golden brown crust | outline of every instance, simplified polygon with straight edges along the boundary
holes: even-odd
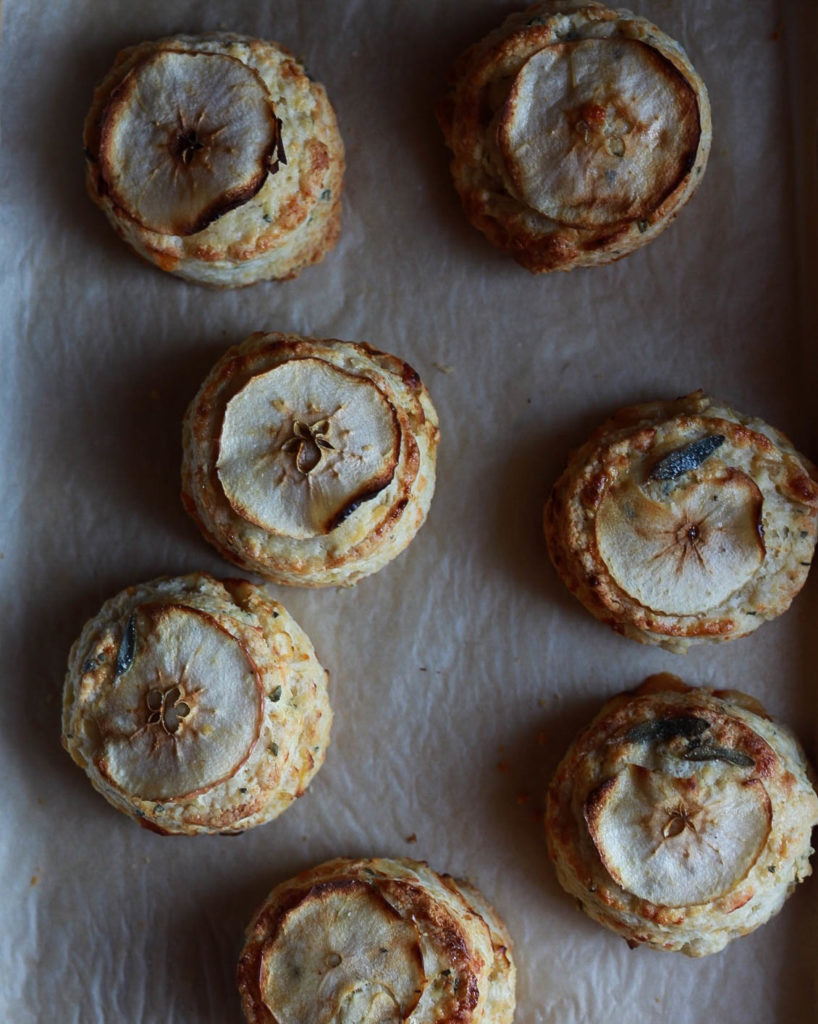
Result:
[[[415,371],[402,361],[365,344],[320,340],[290,335],[258,333],[225,354],[209,374],[187,412],[183,432],[182,503],[208,540],[229,560],[276,582],[306,586],[350,584],[382,567],[405,548],[425,520],[434,490],[436,448],[439,436],[436,413],[426,390]],[[244,386],[272,369],[300,360],[316,360],[373,386],[389,403],[399,444],[397,462],[389,472],[368,477],[365,487],[354,487],[321,536],[283,536],[258,526],[238,513],[226,496],[219,470],[220,441],[227,405]]]
[[[452,68],[450,93],[437,105],[437,116],[452,155],[452,176],[468,219],[496,246],[509,252],[520,264],[535,273],[608,263],[638,249],[665,229],[697,187],[707,162],[711,136],[710,113],[706,90],[681,47],[645,19],[595,3],[541,2],[508,17],[500,27],[461,55]],[[562,100],[557,85],[547,101],[530,88],[542,76],[555,76],[561,63],[569,65],[586,47],[585,59],[597,65],[598,84],[574,82]],[[659,87],[667,94],[647,118],[639,105]],[[633,57],[630,85],[619,61],[623,49]],[[538,123],[546,114],[545,102],[556,103],[553,126]],[[509,130],[518,120],[521,149],[512,141]],[[566,168],[578,152],[575,174],[558,168]]]
[[[589,916],[626,938],[631,946],[642,944],[699,957],[719,950],[732,939],[754,930],[776,913],[796,884],[810,873],[810,830],[818,819],[818,800],[809,782],[807,762],[792,735],[746,695],[692,688],[665,674],[609,701],[568,750],[549,786],[546,819],[549,852],[564,888],[578,899]],[[656,786],[676,795],[665,807],[655,805],[656,821],[645,815],[616,821],[619,811],[611,797],[614,791],[638,790],[654,778]],[[702,895],[686,900],[673,893],[698,890],[689,882],[699,869]],[[629,846],[617,846],[616,828],[624,829]],[[663,864],[663,873],[651,875],[650,861]],[[637,893],[646,889],[665,898],[646,898]],[[755,826],[759,839],[750,841],[746,829]],[[649,840],[654,826],[659,841]]]
[[[339,859],[322,864],[276,887],[260,907],[248,929],[236,976],[244,1013],[249,1024],[278,1024],[295,1019],[289,999],[293,988],[304,988],[298,1022],[308,1024],[319,1017],[328,1024],[343,1019],[343,1000],[359,989],[379,995],[387,987],[410,1024],[512,1024],[515,972],[508,933],[494,910],[473,887],[432,871],[421,861],[378,859],[366,860]],[[346,969],[371,942],[373,933],[384,934],[394,932],[393,942],[373,951],[375,956],[354,968],[339,993],[333,985],[333,971]],[[317,964],[316,978],[270,976],[270,964]],[[312,925],[305,937],[292,923],[299,913],[324,922],[321,930]],[[329,901],[346,912],[322,918],[319,904]],[[417,987],[401,997],[395,993],[409,977]],[[397,963],[379,962],[379,955],[392,957],[397,946],[402,950]]]
[[[787,609],[806,579],[818,532],[818,488],[809,463],[781,433],[698,392],[678,400],[643,404],[621,410],[605,423],[570,457],[567,468],[554,486],[544,510],[544,529],[551,559],[564,583],[593,615],[628,637],[683,652],[694,641],[732,639],[746,634]],[[696,466],[663,480],[660,460],[703,443],[715,445]],[[656,579],[672,579],[674,572],[681,582],[675,594],[661,593]],[[704,505],[711,499],[722,516],[717,521]]]
[[[151,830],[166,835],[241,831],[273,819],[302,793],[324,760],[332,717],[327,694],[327,675],[318,662],[309,640],[283,608],[251,583],[229,580],[222,584],[203,573],[132,586],[107,602],[96,617],[88,622],[71,651],[63,701],[63,745],[94,786],[111,804]]]
[[[237,287],[261,280],[293,278],[306,266],[321,260],[337,241],[340,233],[340,206],[344,166],[344,152],[334,111],[322,85],[309,79],[304,69],[282,45],[224,32],[202,36],[174,36],[129,47],[119,53],[110,72],[96,89],[84,129],[87,189],[92,199],[100,206],[117,234],[147,261],[170,273],[215,287]],[[105,127],[134,69],[155,55],[166,51],[222,55],[240,62],[268,88],[279,124],[273,127],[263,178],[244,181],[193,223],[183,222],[180,235],[163,234],[143,226],[128,213],[129,203],[116,202],[105,173],[104,146]]]

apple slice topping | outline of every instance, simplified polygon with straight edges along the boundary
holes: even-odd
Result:
[[[731,891],[746,878],[768,840],[773,815],[769,797],[760,779],[748,778],[730,766],[709,767],[698,776],[680,777],[630,764],[591,793],[583,811],[593,843],[608,874],[623,889],[654,904],[675,907],[707,903]]]
[[[210,615],[195,608],[179,605],[148,604],[140,606],[123,626],[123,645],[130,649],[130,657],[101,696],[95,717],[102,739],[99,770],[116,788],[144,800],[171,801],[203,792],[233,776],[249,756],[259,736],[263,710],[263,695],[258,673],[245,647]]]
[[[669,61],[639,41],[617,38],[584,40],[550,45],[531,55],[516,76],[498,126],[498,143],[514,190],[528,206],[559,222],[584,227],[648,218],[687,173],[698,144],[700,130],[695,93]]]
[[[340,1021],[358,1024],[403,1024],[418,1004],[426,984],[422,963],[420,931],[415,923],[405,919],[372,887],[353,878],[315,886],[281,919],[277,931],[262,955],[260,977],[263,999],[277,1024],[335,1024]]]
[[[674,487],[668,495],[651,496],[632,479],[612,488],[603,498],[596,519],[595,530],[599,553],[616,584],[644,607],[668,615],[693,615],[718,607],[753,577],[765,558],[762,521],[763,496],[757,485],[743,472],[733,469],[702,479],[686,479]],[[652,484],[657,495],[662,485]]]
[[[398,463],[401,435],[397,413],[389,400],[372,379],[354,375],[319,358],[293,359],[250,379],[227,404],[220,434],[217,472],[225,496],[238,515],[272,533],[303,540],[331,532],[362,503],[375,497],[392,481]]]
[[[175,50],[160,50],[136,65],[112,93],[100,122],[99,170],[113,202],[138,224],[159,234],[184,236],[196,233],[225,213],[248,201],[258,192],[273,169],[279,146],[280,128],[266,84],[254,70],[236,58],[220,54]]]

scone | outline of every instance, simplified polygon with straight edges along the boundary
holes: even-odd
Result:
[[[222,288],[294,276],[305,266],[320,261],[339,236],[344,151],[335,116],[323,86],[312,80],[289,52],[278,44],[228,33],[215,33],[198,37],[181,35],[143,43],[121,51],[109,73],[96,90],[84,130],[87,189],[120,237],[140,255],[162,269],[190,280]]]
[[[460,57],[452,71],[450,93],[438,104],[438,118],[453,156],[451,171],[468,220],[496,246],[510,253],[523,266],[535,273],[608,263],[646,244],[664,229],[696,190],[705,168],[711,143],[711,118],[706,89],[680,45],[643,18],[595,2],[541,2],[514,15]]]
[[[259,909],[249,927],[238,967],[238,981],[244,1013],[249,1024],[383,1024],[400,1021],[409,1024],[511,1024],[514,1013],[515,971],[508,932],[496,912],[473,887],[448,875],[438,875],[423,862],[380,858],[368,860],[335,859],[276,886]]]
[[[572,455],[545,505],[544,528],[552,561],[565,584],[594,615],[627,637],[682,653],[695,642],[729,640],[746,635],[786,610],[804,583],[814,553],[818,523],[818,486],[813,465],[796,451],[785,436],[760,420],[750,418],[699,392],[680,398],[621,409]]]
[[[87,623],[71,651],[63,698],[63,746],[109,803],[159,834],[235,833],[272,820],[304,792],[325,758],[332,716],[327,694],[327,677],[308,638],[282,606],[247,581],[218,581],[204,573],[165,578],[128,588],[104,604],[98,615]]]
[[[755,699],[733,690],[715,691],[688,687],[673,675],[650,677],[639,689],[611,699],[566,753],[549,787],[546,816],[547,843],[561,884],[592,918],[635,944],[700,956],[720,951],[731,939],[750,933],[778,912],[795,885],[810,874],[810,832],[818,820],[818,800],[809,780],[806,758],[789,730],[772,719]]]
[[[426,389],[410,365],[366,345],[259,332],[226,353],[211,371],[188,409],[183,430],[182,499],[207,539],[227,558],[245,569],[279,583],[314,587],[354,583],[384,566],[407,546],[424,521],[433,495],[438,437],[437,417]]]

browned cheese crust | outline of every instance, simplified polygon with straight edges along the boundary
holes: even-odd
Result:
[[[436,451],[439,437],[436,414],[425,386],[408,363],[364,344],[260,332],[226,353],[210,372],[188,410],[183,429],[182,501],[208,541],[233,563],[279,583],[306,586],[350,585],[384,566],[407,546],[425,520],[434,491]]]
[[[650,678],[639,688],[611,699],[569,748],[548,789],[546,820],[547,844],[561,884],[591,918],[625,938],[630,944],[700,956],[716,952],[736,937],[750,933],[779,911],[796,884],[810,874],[810,832],[818,820],[818,803],[804,755],[790,731],[770,717],[757,701],[743,693],[690,688],[675,676],[664,674]]]
[[[290,278],[323,258],[339,237],[344,150],[335,115],[322,84],[313,81],[290,52],[278,44],[229,33],[214,33],[201,36],[174,36],[125,48],[96,90],[84,127],[87,190],[120,237],[143,258],[174,275],[215,287],[236,287],[262,280]],[[161,90],[169,83],[184,100],[175,101]]]
[[[514,1012],[515,971],[509,935],[497,913],[473,887],[447,875],[438,875],[423,862],[380,858],[363,860],[337,859],[323,864],[277,886],[254,915],[239,962],[237,976],[244,1014],[250,1024],[337,1024],[349,1020],[399,1020],[414,1024],[511,1024]]]
[[[109,600],[85,627],[71,651],[63,698],[63,746],[109,803],[150,830],[162,834],[236,833],[273,819],[303,793],[324,761],[332,717],[327,690],[327,674],[319,663],[309,639],[280,604],[270,599],[259,587],[242,580],[219,581],[200,573],[132,586]]]
[[[450,91],[437,106],[438,119],[452,154],[451,172],[468,220],[496,246],[510,253],[521,265],[536,273],[609,263],[643,246],[666,228],[699,185],[708,157],[711,139],[710,109],[706,89],[680,46],[645,19],[595,3],[557,2],[539,3],[508,17],[500,27],[462,54],[452,69]]]
[[[627,637],[682,652],[695,642],[729,640],[746,635],[786,610],[806,580],[818,533],[818,485],[814,467],[785,436],[762,421],[748,417],[699,391],[678,400],[649,403],[620,410],[571,455],[544,508],[544,530],[552,562],[566,586],[593,615]]]

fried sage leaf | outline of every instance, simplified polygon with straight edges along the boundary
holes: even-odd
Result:
[[[116,667],[115,671],[117,677],[127,672],[133,663],[135,652],[136,631],[134,615],[131,615],[126,623],[117,656]]]
[[[677,717],[645,721],[631,728],[625,736],[626,741],[633,742],[665,742],[677,737],[692,739],[700,737],[709,727],[710,723],[706,720],[695,716],[677,716]]]
[[[660,480],[672,480],[687,472],[697,468],[719,448],[725,441],[724,435],[714,434],[705,437],[674,450],[658,461],[649,474],[651,479]]]
[[[697,762],[701,762],[718,760],[727,762],[740,767],[753,767],[755,763],[751,757],[737,750],[709,744],[692,745],[682,756],[685,760]]]
[[[693,762],[722,761],[741,767],[753,767],[755,763],[751,757],[737,750],[702,741],[702,737],[711,724],[707,720],[694,716],[680,716],[673,718],[657,719],[640,723],[630,729],[625,735],[625,740],[631,742],[643,742],[664,743],[679,737],[688,740],[688,747],[680,756],[685,760]]]

